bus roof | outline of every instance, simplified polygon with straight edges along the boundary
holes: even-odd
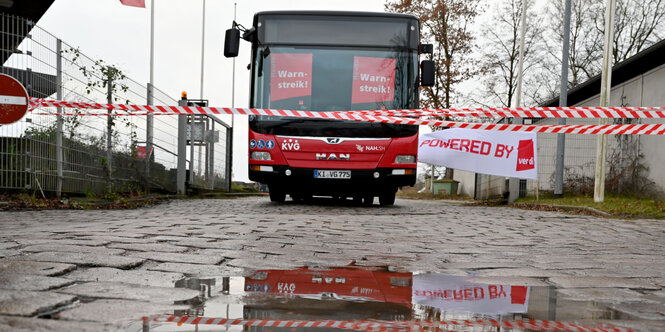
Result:
[[[291,15],[314,16],[346,16],[344,17],[355,16],[359,17],[396,18],[418,20],[418,18],[413,15],[407,14],[380,12],[371,12],[349,11],[315,11],[293,10],[288,10],[284,11],[264,11],[255,13],[254,21],[256,22],[258,16],[281,15]]]

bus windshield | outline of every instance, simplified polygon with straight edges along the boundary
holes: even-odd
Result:
[[[257,48],[254,66],[252,94],[252,106],[258,108],[329,111],[393,109],[414,108],[417,104],[417,52],[410,50],[385,50],[355,48],[349,49],[333,49],[322,47],[292,47],[264,46]],[[416,126],[391,125],[341,121],[331,121],[270,117],[252,117],[251,129],[267,134],[310,136],[392,137],[413,135],[418,131]]]

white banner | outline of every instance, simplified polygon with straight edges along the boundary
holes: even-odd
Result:
[[[536,133],[518,132],[505,132],[484,130],[456,129],[443,130],[421,135],[419,139],[418,161],[430,164],[485,174],[526,179],[537,179],[537,148]]]
[[[469,277],[440,275],[436,274],[413,275],[412,298],[413,303],[430,306],[449,311],[494,315],[502,315],[510,313],[526,313],[528,309],[528,303],[530,288],[526,286],[520,286],[485,284],[472,283],[468,281]]]

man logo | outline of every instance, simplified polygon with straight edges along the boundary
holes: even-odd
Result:
[[[341,143],[341,139],[339,138],[328,138],[326,139],[328,144],[337,144]]]
[[[316,160],[346,160],[346,161],[350,160],[350,154],[339,154],[339,158],[335,153],[328,154],[324,153],[316,153]]]

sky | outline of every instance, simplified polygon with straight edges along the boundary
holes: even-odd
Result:
[[[42,28],[94,59],[101,59],[122,69],[127,76],[139,82],[149,82],[150,17],[151,0],[146,0],[147,9],[121,5],[120,0],[56,0],[37,24]],[[179,99],[181,91],[187,91],[190,98],[200,98],[202,15],[203,0],[152,0],[155,4],[155,34],[154,83],[157,88],[169,94],[175,99]],[[319,10],[384,11],[385,0],[341,0],[329,1],[307,0],[206,0],[204,81],[203,98],[210,100],[210,106],[231,107],[232,61],[223,56],[224,34],[233,21],[234,3],[237,3],[237,22],[247,27],[251,26],[254,13],[269,10]],[[235,122],[234,140],[233,181],[247,181],[247,117],[237,116]],[[245,69],[249,61],[250,43],[241,41],[240,53],[236,60],[235,107],[247,107],[249,96],[249,71]],[[230,122],[230,115],[221,119]]]

